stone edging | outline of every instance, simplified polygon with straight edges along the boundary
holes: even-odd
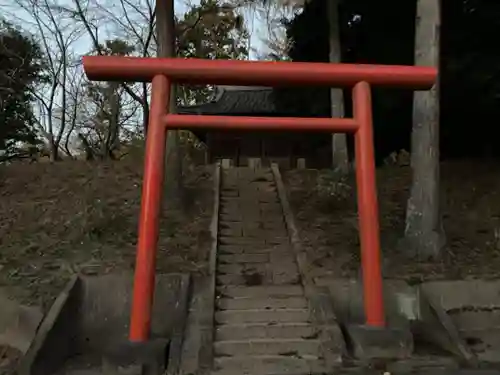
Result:
[[[212,217],[210,226],[211,240],[211,244],[209,264],[209,271],[214,281],[214,286],[213,290],[215,294],[215,280],[216,268],[217,256],[218,240],[219,218],[220,199],[221,175],[221,167],[220,163],[216,163],[215,167],[214,176],[214,183],[213,192],[214,196]]]
[[[456,327],[449,316],[443,309],[438,301],[426,291],[425,285],[419,285],[416,289],[420,305],[420,310],[427,315],[425,318],[432,327],[434,332],[427,332],[427,335],[432,338],[435,344],[444,348],[455,355],[460,362],[469,366],[476,364],[477,358],[468,348],[460,336]],[[438,336],[435,335],[436,332],[440,332]]]
[[[296,258],[301,279],[305,294],[308,301],[314,322],[321,330],[321,337],[325,362],[329,368],[337,367],[342,364],[342,357],[346,352],[346,348],[342,333],[340,328],[333,308],[332,301],[327,288],[316,286],[313,279],[308,272],[308,266],[307,255],[303,250],[298,230],[296,226],[292,209],[288,200],[282,177],[277,164],[273,163],[271,167],[283,213],[291,246]]]
[[[307,271],[307,256],[302,249],[301,241],[300,239],[298,230],[296,226],[292,210],[288,200],[282,177],[277,164],[273,163],[271,167],[283,213],[291,246],[296,256],[296,260],[298,264],[299,270],[304,287],[310,286],[314,286],[314,281]]]
[[[190,274],[179,274],[180,283],[179,294],[180,297],[179,302],[179,309],[178,316],[180,317],[179,324],[174,327],[172,331],[168,352],[168,357],[166,374],[176,374],[179,372],[182,353],[182,349],[184,338],[184,333],[187,321],[189,302],[189,297],[191,286],[191,278]]]
[[[56,356],[59,354],[61,358],[42,358],[43,351],[47,351],[47,342],[51,334],[57,329],[56,325],[62,313],[68,306],[69,299],[76,293],[81,281],[78,275],[73,275],[64,288],[57,297],[38,328],[36,335],[29,348],[25,356],[23,356],[19,365],[18,372],[21,375],[31,375],[38,361],[44,361],[43,370],[38,369],[37,373],[49,373],[56,369],[58,360],[62,360],[64,353],[58,353],[61,348],[52,353]]]
[[[203,310],[204,308],[202,322],[199,322],[201,331],[200,333],[199,364],[199,371],[202,373],[207,373],[211,370],[213,362],[213,347],[215,311],[216,287],[217,254],[218,246],[218,242],[220,199],[220,192],[222,177],[222,170],[220,162],[215,164],[213,192],[213,207],[212,218],[210,226],[211,241],[211,245],[209,257],[209,282],[208,291],[204,297]]]

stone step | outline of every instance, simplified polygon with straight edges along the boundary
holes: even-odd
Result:
[[[288,233],[284,224],[279,228],[268,228],[251,230],[243,230],[243,237],[254,238],[259,238],[274,239],[279,238],[288,240]]]
[[[243,209],[258,210],[260,207],[260,205],[273,205],[280,206],[280,201],[276,193],[268,194],[270,193],[260,193],[258,192],[253,194],[245,196],[234,197],[229,197],[221,196],[221,206],[226,207]]]
[[[246,208],[264,211],[267,211],[277,209],[281,209],[281,202],[278,200],[271,202],[259,202],[254,198],[258,198],[258,194],[250,194],[240,198],[239,202],[235,201],[236,200],[221,202],[222,209],[223,208],[229,209],[233,208],[237,210],[243,208],[243,202],[245,202],[244,207]]]
[[[262,202],[254,201],[252,205],[249,204],[245,206],[242,205],[228,204],[227,203],[221,204],[221,213],[243,213],[243,215],[251,214],[255,216],[260,214],[263,219],[265,214],[271,212],[278,215],[283,212],[281,206],[277,203],[266,203]]]
[[[246,195],[250,193],[272,191],[276,189],[276,185],[274,181],[262,182],[257,182],[250,180],[242,180],[234,182],[226,183],[221,184],[223,189],[232,189],[238,191],[242,195]]]
[[[246,189],[237,188],[233,187],[223,188],[220,195],[221,203],[248,205],[252,202],[273,203],[279,203],[279,197],[277,191],[275,187],[269,188],[265,187],[253,186],[253,187]]]
[[[261,230],[286,230],[285,221],[277,219],[275,220],[265,220],[260,221],[233,222],[225,222],[221,220],[219,224],[220,229],[230,229],[236,232],[244,234],[252,231]]]
[[[251,238],[237,237],[233,237],[221,236],[218,240],[219,244],[226,245],[259,245],[261,246],[266,244],[266,239],[264,238]]]
[[[227,187],[228,189],[237,190],[240,194],[237,198],[241,199],[245,199],[245,197],[251,197],[255,195],[264,195],[262,196],[271,195],[277,195],[276,190],[276,185],[273,183],[266,183],[262,184],[248,183],[245,182],[246,186],[239,186],[232,184],[229,186],[223,186],[223,189]],[[224,191],[220,196],[225,196]]]
[[[292,338],[299,339],[315,339],[319,334],[318,330],[309,323],[282,323],[274,325],[269,325],[266,323],[254,323],[250,324],[226,325],[221,325],[216,328],[215,335],[215,341],[232,340],[242,340],[267,338],[278,339],[288,339]]]
[[[238,275],[258,272],[276,275],[295,275],[298,271],[297,264],[294,258],[289,254],[282,255],[278,254],[277,255],[271,254],[269,263],[256,262],[256,263],[248,262],[250,263],[220,263],[217,269],[220,275]]]
[[[237,184],[223,184],[223,187],[233,188],[243,192],[251,191],[255,191],[256,190],[265,192],[268,191],[272,191],[276,189],[276,185],[274,181],[267,181],[259,182],[260,183],[250,181],[250,182],[242,180],[240,181],[243,183]]]
[[[215,321],[219,324],[234,324],[257,323],[268,323],[270,324],[275,323],[298,322],[309,322],[310,317],[307,309],[249,309],[247,310],[231,310],[217,311],[215,314]]]
[[[219,218],[219,222],[222,223],[238,223],[244,221],[244,220],[249,221],[253,221],[254,218],[256,222],[260,221],[260,215],[256,215],[256,217],[252,218],[247,217],[246,215],[244,218],[242,213],[235,213],[237,214],[231,213],[225,213],[221,212]]]
[[[278,273],[270,272],[271,271],[264,272],[253,270],[255,271],[250,271],[240,274],[217,274],[216,281],[218,285],[243,285],[247,286],[266,285],[291,285],[300,283],[300,276],[296,267]]]
[[[221,264],[248,263],[262,263],[266,264],[270,262],[270,257],[269,253],[263,253],[259,254],[242,254],[220,255],[218,257],[218,263]]]
[[[228,233],[232,233],[233,235],[252,236],[259,234],[273,232],[287,233],[285,223],[280,221],[278,219],[274,221],[264,222],[260,220],[258,221],[248,221],[243,224],[240,222],[229,222],[219,221],[219,232],[224,231]]]
[[[282,286],[252,286],[248,287],[242,286],[220,286],[217,288],[217,292],[225,297],[240,298],[279,298],[293,296],[303,296],[304,294],[303,288],[299,285],[284,285]]]
[[[262,263],[269,264],[270,268],[279,273],[282,273],[291,270],[295,271],[297,266],[296,259],[293,252],[289,251],[283,251],[275,250],[277,251],[262,253],[254,253],[250,252],[230,254],[220,254],[218,257],[218,265],[227,265],[242,266],[246,269],[258,267],[257,265]]]
[[[221,225],[226,224],[231,224],[235,225],[241,223],[248,223],[249,225],[255,223],[282,223],[284,219],[282,215],[270,216],[266,216],[264,217],[257,213],[253,216],[241,212],[231,213],[229,214],[220,212],[219,222]]]
[[[277,217],[268,217],[262,218],[257,221],[249,221],[251,220],[236,222],[226,222],[223,220],[219,220],[219,225],[222,227],[227,227],[232,228],[236,227],[247,228],[264,228],[266,227],[273,228],[280,225],[285,223],[284,219],[281,215]]]
[[[252,188],[254,189],[242,190],[241,189],[229,191],[227,195],[223,190],[220,196],[222,204],[240,205],[246,207],[251,206],[252,203],[258,202],[263,203],[276,204],[280,202],[276,189],[272,190],[261,189],[257,188]]]
[[[235,198],[239,197],[239,189],[235,188],[237,187],[229,186],[225,186],[227,187],[222,186],[220,190],[220,196],[223,197],[231,197]]]
[[[263,355],[265,356],[239,357],[218,357],[214,358],[215,371],[211,373],[214,375],[238,375],[242,374],[251,375],[296,375],[323,374],[328,372],[322,362],[313,356],[308,356],[305,358],[298,358],[282,356]]]
[[[254,222],[271,221],[275,222],[280,220],[284,216],[281,208],[271,209],[273,210],[258,209],[256,208],[252,209],[228,208],[223,206],[220,210],[220,220],[223,222]]]
[[[217,299],[217,307],[222,310],[242,310],[249,309],[253,310],[258,309],[281,309],[285,308],[304,309],[308,307],[308,301],[303,297],[298,297],[293,296],[286,298],[221,298]]]
[[[239,191],[245,191],[264,190],[277,185],[273,179],[267,179],[267,181],[257,181],[253,178],[232,178],[228,179],[227,177],[223,179],[222,187],[224,188],[231,189],[235,189]]]
[[[227,196],[224,194],[221,195],[221,202],[224,206],[224,204],[230,204],[242,206],[250,206],[254,205],[255,207],[255,202],[272,203],[279,203],[278,195],[277,195],[276,191],[259,191],[254,194],[245,196]]]
[[[292,251],[289,245],[278,245],[262,244],[256,245],[245,244],[241,245],[219,245],[218,250],[218,255],[229,254],[240,254],[249,253],[253,254],[274,253],[279,252],[283,253]]]
[[[249,271],[244,274],[235,274],[217,275],[216,279],[217,285],[243,285],[247,286],[264,285],[269,285],[273,284],[273,280],[272,275],[266,272],[253,271]]]
[[[265,354],[289,356],[314,355],[319,355],[321,342],[319,340],[309,339],[310,340],[300,339],[269,339],[238,340],[216,341],[214,344],[214,349],[215,355],[221,356],[222,355],[238,356],[255,355],[263,355]]]
[[[270,263],[244,263],[234,264],[219,264],[217,267],[217,271],[218,275],[235,274],[239,274],[251,272],[258,272],[263,273],[267,271],[270,267]]]
[[[251,245],[262,246],[266,244],[270,246],[279,245],[283,246],[289,243],[289,239],[287,235],[275,236],[269,236],[271,235],[263,237],[265,238],[259,237],[231,237],[223,236],[219,237],[219,243],[223,245],[243,245],[247,246]]]
[[[220,212],[224,214],[233,214],[243,216],[248,216],[255,217],[260,214],[263,219],[266,215],[272,215],[281,216],[283,213],[281,205],[278,203],[272,203],[254,202],[253,206],[247,206],[243,207],[238,205],[228,204],[222,204]]]
[[[258,238],[259,239],[274,239],[278,237],[284,239],[288,239],[288,234],[284,225],[282,228],[266,229],[251,229],[243,231],[239,229],[229,228],[220,228],[219,233],[220,238],[231,237],[250,239]],[[240,243],[241,241],[236,242]]]

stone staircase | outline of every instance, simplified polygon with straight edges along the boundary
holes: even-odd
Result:
[[[227,375],[238,374],[272,375],[289,374],[315,374],[327,372],[319,327],[313,322],[294,253],[290,247],[287,230],[272,171],[268,169],[231,168],[223,171],[220,201],[219,231],[216,276],[215,324],[213,338],[213,374]]]

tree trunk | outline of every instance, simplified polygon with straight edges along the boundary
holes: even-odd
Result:
[[[51,162],[55,162],[60,160],[59,154],[59,150],[58,145],[52,133],[50,133],[48,142],[49,144],[49,158]]]
[[[339,19],[339,8],[338,0],[327,0],[329,28],[329,59],[330,63],[341,63],[341,51]],[[332,135],[332,162],[334,170],[342,174],[348,173],[348,158],[346,137],[346,133],[336,133]],[[340,117],[344,117],[344,111],[343,94],[342,89],[332,87],[330,95],[331,113],[332,118]]]
[[[439,80],[430,91],[422,91],[414,93],[411,164],[413,175],[410,197],[407,204],[405,238],[405,245],[406,251],[421,258],[430,258],[437,257],[445,243],[445,239],[440,216],[439,201]],[[439,56],[440,0],[417,0],[416,26],[415,65],[439,67]]]
[[[112,154],[117,147],[119,143],[119,129],[120,107],[120,98],[118,92],[119,84],[115,82],[111,82],[108,87],[109,93],[109,97],[110,111],[108,119],[108,127],[103,141],[101,145],[101,150],[100,152],[102,159],[114,158]]]
[[[82,147],[84,148],[85,154],[85,160],[87,161],[91,161],[95,159],[93,150],[88,141],[84,135],[80,133],[78,133],[78,138],[80,139]]]
[[[175,204],[176,205],[180,203],[182,198],[182,156],[180,151],[178,131],[168,131],[166,144],[165,167],[165,193],[168,198],[169,205]],[[160,0],[156,2],[156,29],[158,45],[157,57],[176,57],[175,38],[174,0]],[[171,89],[169,108],[169,113],[176,113],[176,88],[172,84]]]

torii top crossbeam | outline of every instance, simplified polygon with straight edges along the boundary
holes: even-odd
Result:
[[[114,56],[84,56],[83,61],[85,73],[90,80],[101,81],[123,81],[150,82],[155,75],[162,74],[179,83],[228,85],[255,86],[304,86],[351,87],[361,81],[374,85],[408,88],[416,90],[426,90],[431,88],[435,82],[438,71],[433,67],[424,67],[389,65],[313,63],[260,61],[226,60],[182,59],[181,65],[178,58],[149,58]]]

